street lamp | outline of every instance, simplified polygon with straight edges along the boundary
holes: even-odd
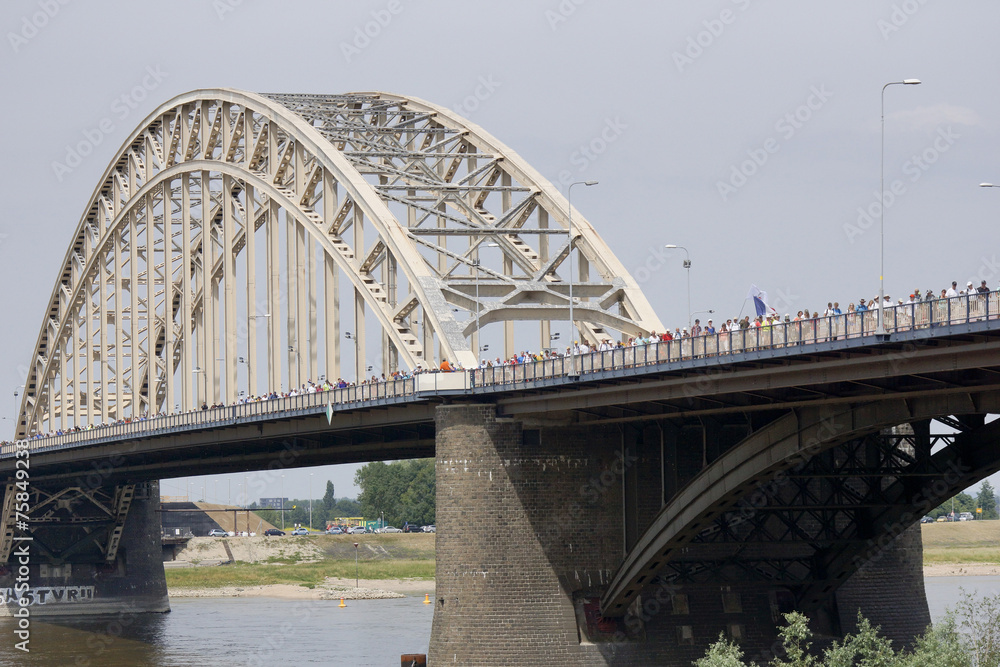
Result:
[[[699,314],[714,314],[714,309],[708,309],[710,310],[697,311],[693,313],[691,313],[690,317],[693,321],[693,316]],[[689,325],[689,327],[694,325]],[[689,330],[690,332],[690,327]]]
[[[351,332],[345,332],[345,338],[352,341],[355,346],[355,367],[356,383],[359,383],[361,379],[361,371],[363,363],[363,360],[359,359],[360,355],[360,348],[359,337]]]
[[[18,410],[17,399],[19,395],[19,389],[26,388],[26,385],[22,384],[15,388],[13,395],[14,403],[13,410],[13,414],[15,425],[15,436],[17,430],[18,424],[19,412]]]
[[[690,289],[690,274],[691,262],[688,251],[685,247],[672,244],[665,245],[665,249],[682,249],[685,253],[685,258],[683,265],[687,272],[687,308],[689,315],[689,330],[692,325],[692,319]]]
[[[282,530],[286,529],[285,528],[285,522],[284,501],[285,499],[283,493],[283,482],[285,475],[281,474],[280,494],[281,496],[281,510]]]
[[[310,532],[312,529],[312,518],[313,502],[311,490],[311,486],[313,474],[311,471],[309,474],[309,526]]]
[[[358,551],[359,543],[354,543],[356,551],[356,588],[360,587],[359,586],[359,580],[358,557]]]
[[[996,185],[991,183],[982,183],[981,182],[980,187],[989,187],[993,188],[1000,187],[1000,185]]]
[[[195,390],[195,404],[194,409],[198,409],[197,402],[198,404],[199,395],[197,377],[194,378]],[[205,370],[200,367],[196,367],[192,370],[192,374],[195,376],[198,374],[205,374]],[[207,387],[206,389],[206,395],[207,393]]]
[[[906,79],[902,81],[890,82],[882,86],[881,97],[881,151],[880,174],[880,284],[878,310],[878,320],[876,332],[877,336],[886,337],[884,326],[883,312],[884,304],[884,211],[885,207],[884,186],[884,99],[885,89],[892,85],[918,85],[922,82],[918,79]]]
[[[598,184],[598,181],[578,181],[570,184],[567,190],[568,207],[569,211],[568,220],[568,235],[569,287],[569,314],[570,332],[571,338],[574,338],[574,331],[575,323],[573,315],[574,304],[573,297],[573,284],[574,280],[573,263],[573,250],[572,205],[571,201],[572,192],[572,188],[576,185],[582,184],[589,187]],[[571,363],[569,377],[578,377],[576,359],[577,349],[574,341],[571,357]]]
[[[241,356],[237,357],[237,363],[245,364],[248,369],[248,387],[247,392],[248,398],[253,395],[253,388],[250,384],[250,378],[252,373],[250,361]]]
[[[480,302],[479,279],[480,261],[478,257],[472,260],[472,266],[475,272],[476,306],[476,336],[477,358],[477,367],[482,365],[481,354],[480,335],[481,331],[480,318]]]
[[[488,350],[488,345],[481,345],[481,335],[480,314],[481,308],[479,284],[480,279],[479,274],[481,266],[480,259],[477,257],[472,260],[471,264],[475,271],[476,295],[476,324],[477,328],[476,335],[477,357],[477,365],[482,365],[481,352]],[[499,247],[499,243],[486,243],[485,247]]]

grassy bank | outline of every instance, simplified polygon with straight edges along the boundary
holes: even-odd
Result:
[[[924,564],[1000,564],[1000,521],[988,521],[934,523],[921,525],[924,550]]]
[[[167,587],[192,588],[217,588],[233,586],[254,586],[276,584],[302,585],[312,587],[321,583],[328,577],[355,578],[355,564],[352,559],[349,563],[345,561],[322,561],[317,563],[271,564],[251,564],[239,563],[232,565],[171,569],[166,571]],[[361,579],[417,579],[432,580],[434,576],[435,561],[423,560],[370,563],[358,563],[358,573]]]
[[[434,535],[410,534],[387,535],[284,537],[266,539],[289,540],[309,540],[321,550],[321,561],[304,563],[300,557],[272,558],[262,563],[237,563],[229,565],[168,569],[166,575],[168,587],[183,588],[214,588],[287,584],[314,587],[329,577],[354,579],[356,572],[355,556],[357,552],[357,575],[363,579],[410,579],[433,580],[435,571]],[[355,542],[359,544],[357,551],[354,546]]]

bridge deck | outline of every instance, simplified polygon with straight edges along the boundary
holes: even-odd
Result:
[[[966,368],[989,368],[994,352],[985,345],[1000,328],[1000,291],[987,297],[971,296],[895,307],[885,311],[889,335],[876,336],[874,313],[849,315],[615,349],[521,364],[497,366],[452,373],[425,373],[406,379],[352,386],[346,388],[94,427],[29,440],[33,455],[135,439],[146,439],[321,415],[334,416],[379,408],[417,406],[462,396],[499,403],[504,413],[513,416],[583,408],[598,409],[597,418],[614,421],[616,415],[599,409],[607,406],[657,400],[660,415],[678,415],[682,408],[670,404],[665,382],[679,390],[687,411],[702,412],[713,408],[693,400],[700,396],[736,391],[757,396],[725,406],[714,405],[715,410],[745,410],[754,404],[773,407],[776,403],[765,395],[776,387],[804,386],[818,380],[854,382],[860,373],[850,365],[880,363],[882,369],[871,367],[860,375],[871,378],[888,376],[920,359],[949,354],[952,347],[980,344],[977,355],[970,355]],[[932,381],[928,384],[938,391],[963,390],[963,383]],[[930,361],[921,370],[929,374],[936,368],[954,369],[955,361]],[[14,443],[4,443],[0,450],[0,462],[14,457]],[[857,398],[855,391],[842,392],[823,399],[849,401]],[[796,392],[800,401],[814,400],[817,390]],[[860,390],[889,392],[888,387],[871,385]],[[432,421],[428,413],[414,419]],[[737,376],[744,379],[739,385],[731,383]],[[974,378],[973,384],[982,384],[984,378]],[[638,417],[652,416],[646,410]],[[661,377],[660,385],[650,381]]]

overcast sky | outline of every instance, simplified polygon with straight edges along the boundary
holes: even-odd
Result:
[[[600,180],[599,187],[574,192],[574,202],[638,280],[661,320],[672,328],[687,322],[686,287],[681,255],[657,250],[670,242],[690,251],[693,310],[715,309],[720,316],[736,316],[752,283],[767,291],[779,311],[822,310],[831,299],[846,303],[877,294],[879,274],[880,91],[885,83],[919,77],[922,86],[891,86],[885,93],[885,183],[896,194],[885,212],[885,289],[896,300],[916,288],[940,290],[953,280],[1000,283],[997,237],[1000,189],[978,188],[980,181],[1000,181],[997,114],[1000,103],[1000,4],[983,0],[841,0],[835,3],[746,0],[623,3],[606,0],[377,2],[230,0],[175,0],[153,3],[68,0],[7,0],[0,6],[2,111],[0,182],[8,212],[0,220],[0,278],[4,287],[0,382],[9,403],[0,405],[8,436],[14,408],[12,392],[20,384],[65,250],[98,180],[128,134],[158,105],[192,88],[231,87],[252,91],[329,93],[380,90],[416,96],[458,110],[511,147],[550,180]],[[340,495],[353,495],[353,465],[314,469],[314,496],[332,478]],[[284,494],[305,496],[309,471],[288,471]],[[227,501],[228,476],[207,481],[209,500]],[[253,497],[279,494],[279,481],[258,475]],[[84,140],[96,145],[91,154],[73,160],[67,152]],[[164,481],[163,493],[182,496],[189,480]]]

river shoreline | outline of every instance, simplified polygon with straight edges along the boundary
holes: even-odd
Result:
[[[288,584],[274,584],[254,586],[231,586],[215,588],[190,588],[172,587],[168,590],[170,598],[232,598],[269,597],[278,599],[323,600],[391,599],[405,597],[435,596],[435,580],[383,579],[359,580],[356,587],[354,579],[331,578],[313,588]],[[923,567],[925,577],[977,576],[1000,576],[1000,564],[932,564]]]
[[[433,596],[435,588],[434,580],[418,580],[398,579],[358,580],[356,585],[355,579],[328,578],[324,583],[311,588],[305,586],[288,584],[273,584],[253,586],[229,586],[214,588],[169,587],[168,593],[171,598],[229,598],[268,597],[282,599],[311,600],[326,600],[393,599],[407,597]]]
[[[1000,564],[980,563],[972,563],[970,564],[937,564],[925,565],[923,569],[925,577],[966,576],[1000,576]]]

